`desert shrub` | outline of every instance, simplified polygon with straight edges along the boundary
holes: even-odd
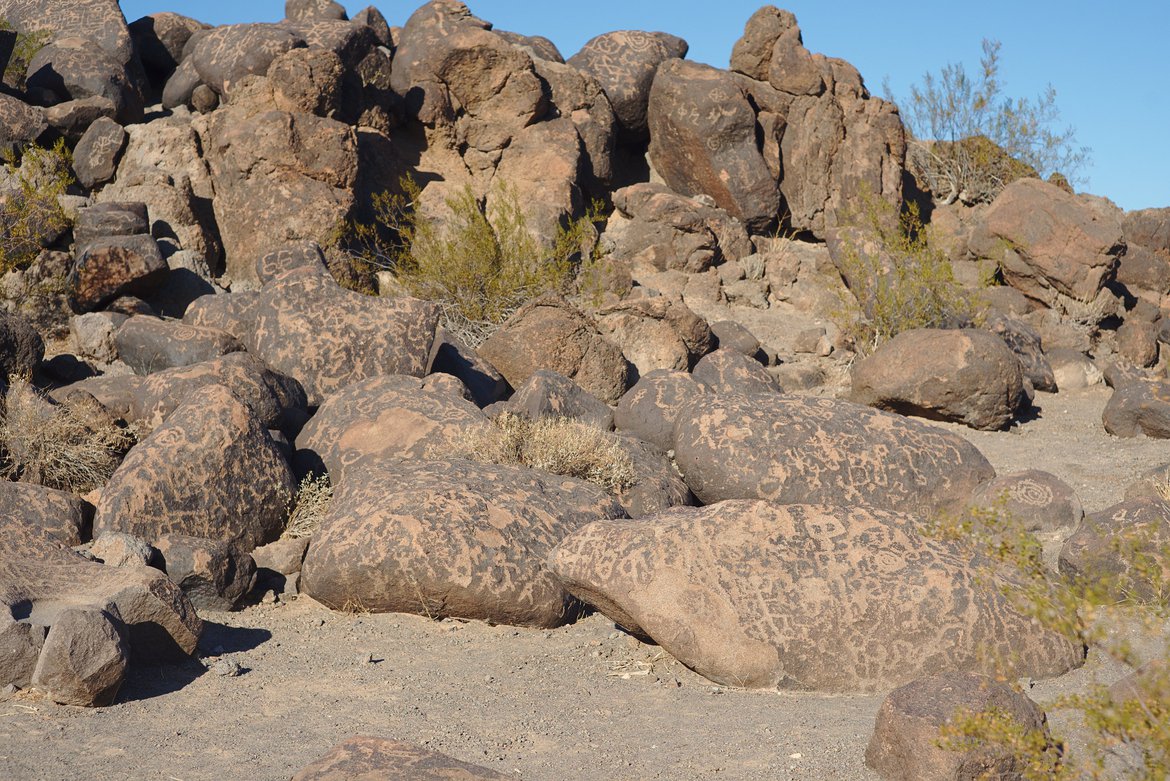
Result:
[[[474,348],[480,344],[523,304],[549,291],[570,293],[583,259],[590,261],[596,234],[595,224],[600,221],[600,207],[595,204],[585,216],[560,228],[551,246],[545,246],[531,233],[516,189],[500,183],[490,213],[467,185],[446,201],[450,215],[441,224],[417,210],[421,190],[409,176],[400,182],[401,193],[384,192],[372,198],[373,223],[345,223],[334,239],[366,264],[391,271],[405,293],[440,304],[443,326]]]
[[[294,538],[311,537],[319,527],[328,509],[329,504],[333,496],[333,489],[328,474],[316,475],[309,474],[303,478],[290,504],[288,521],[284,533],[285,537]]]
[[[6,160],[0,173],[0,273],[30,265],[46,245],[55,239],[70,226],[70,219],[60,204],[60,198],[73,182],[70,154],[62,139],[51,148],[42,148],[34,145],[25,149],[18,164],[14,159]]]
[[[1147,540],[1120,538],[1113,545],[1131,562],[1131,572],[1120,576],[1070,582],[1052,573],[1044,563],[1042,543],[1001,507],[977,509],[960,518],[937,521],[930,533],[963,544],[976,560],[985,561],[985,572],[1003,574],[1003,592],[1015,606],[1047,627],[1075,638],[1121,662],[1140,668],[1138,683],[1126,690],[1095,685],[1085,694],[1063,696],[1044,704],[1047,711],[1068,710],[1081,719],[1087,744],[1072,757],[1062,750],[1063,740],[1047,741],[1042,734],[1026,730],[1004,713],[959,713],[941,733],[939,745],[962,751],[981,744],[1005,750],[1018,759],[1019,772],[1026,781],[1096,781],[1105,777],[1149,780],[1170,778],[1170,646],[1159,651],[1161,659],[1145,664],[1129,643],[1115,638],[1108,629],[1122,621],[1163,637],[1170,610],[1170,575],[1163,563],[1170,560],[1170,550],[1150,554]]]
[[[902,331],[918,328],[938,327],[978,320],[979,300],[955,280],[951,264],[945,253],[933,244],[914,203],[902,211],[870,192],[864,191],[858,197],[855,208],[847,213],[839,233],[841,250],[834,259],[851,295],[844,297],[840,308],[833,314],[834,320],[859,354],[865,354]]]
[[[18,31],[13,50],[2,77],[3,83],[22,91],[25,87],[27,69],[32,59],[52,38],[52,30],[44,29],[26,33]],[[9,31],[14,30],[7,20],[0,19],[0,30]]]
[[[534,420],[510,413],[503,413],[488,423],[470,431],[455,444],[444,448],[446,455],[454,455],[485,463],[523,466],[591,482],[613,492],[629,487],[637,481],[633,463],[613,434],[564,418],[545,418]]]
[[[1055,91],[1051,86],[1034,99],[1005,97],[1000,79],[1000,42],[984,39],[978,79],[970,77],[961,63],[946,64],[938,74],[926,73],[920,85],[912,86],[908,99],[895,99],[913,136],[907,153],[911,170],[939,198],[949,204],[957,200],[967,203],[990,201],[1010,182],[1025,176],[1054,176],[1075,181],[1079,172],[1089,160],[1089,149],[1077,145],[1074,128],[1055,129],[1060,118]]]
[[[135,442],[134,432],[118,425],[92,397],[76,397],[57,404],[46,398],[24,378],[11,377],[3,414],[0,418],[0,447],[3,451],[0,474],[7,479],[17,479],[75,493],[86,493],[107,483],[125,453]]]

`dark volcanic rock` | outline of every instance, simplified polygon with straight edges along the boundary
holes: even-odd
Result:
[[[328,754],[298,772],[292,781],[341,781],[341,779],[380,778],[409,781],[502,781],[508,777],[485,768],[464,763],[442,754],[408,743],[373,737],[356,736],[342,742],[330,750]]]

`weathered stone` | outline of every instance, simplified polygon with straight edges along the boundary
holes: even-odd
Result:
[[[1055,382],[1059,390],[1064,391],[1089,387],[1103,383],[1103,374],[1090,358],[1083,352],[1076,349],[1058,348],[1045,352],[1053,368]]]
[[[91,188],[109,181],[114,177],[118,159],[127,139],[126,131],[113,120],[102,118],[91,124],[78,143],[73,154],[73,165],[78,181],[83,187]]]
[[[183,317],[184,322],[194,326],[213,328],[229,333],[242,341],[242,336],[249,333],[254,329],[257,310],[260,302],[259,293],[254,291],[242,291],[225,294],[206,295],[191,303]]]
[[[456,459],[440,461],[382,461],[368,458],[349,467],[312,542],[304,563],[302,586],[306,594],[335,609],[356,605],[373,612],[410,612],[437,618],[453,616],[521,626],[555,627],[572,619],[580,608],[546,569],[543,557],[566,535],[593,520],[625,516],[620,506],[598,486],[520,467],[487,465]]]
[[[696,505],[696,499],[669,459],[661,449],[632,436],[617,436],[617,445],[629,458],[636,476],[633,484],[615,489],[613,493],[631,518],[649,517],[673,507]]]
[[[616,118],[609,100],[600,84],[595,78],[557,60],[537,56],[534,60],[534,67],[538,75],[548,84],[552,103],[561,116],[571,120],[580,138],[585,153],[583,163],[592,177],[586,177],[585,185],[590,189],[605,189],[612,183],[615,173]]]
[[[32,677],[32,685],[46,692],[53,701],[63,704],[83,706],[104,706],[112,704],[123,681],[129,662],[129,648],[122,634],[121,619],[112,605],[108,612],[100,609],[71,607],[61,610],[56,616],[47,636]]]
[[[1058,387],[1052,367],[1043,350],[1041,335],[1025,322],[1011,317],[993,313],[988,316],[983,327],[999,336],[1020,361],[1024,376],[1032,385],[1035,390],[1050,392],[1056,392]]]
[[[178,534],[165,534],[158,538],[157,547],[165,561],[165,569],[169,578],[179,586],[197,610],[216,610],[225,611],[233,609],[240,599],[251,590],[256,577],[256,566],[249,554],[233,543]]]
[[[154,239],[149,236],[116,236],[94,239],[78,257],[68,280],[72,303],[78,311],[92,311],[123,295],[148,293],[160,285],[169,270]]]
[[[118,357],[140,375],[148,375],[165,369],[195,365],[244,349],[243,345],[233,336],[215,329],[193,326],[179,322],[141,316],[128,318],[118,329],[115,335]]]
[[[0,379],[6,381],[11,375],[30,376],[37,369],[44,357],[45,349],[44,340],[36,329],[23,316],[0,312]]]
[[[1156,252],[1170,253],[1170,208],[1164,207],[1126,212],[1123,217],[1123,227],[1126,240]]]
[[[234,85],[249,75],[264,75],[275,58],[286,51],[306,45],[302,37],[284,26],[269,24],[235,24],[193,33],[187,45],[183,62],[190,60],[200,80],[221,95],[228,93]]]
[[[496,181],[503,183],[507,190],[496,187],[489,191],[486,200],[489,215],[502,202],[513,197],[523,205],[527,228],[546,245],[552,246],[564,225],[581,214],[584,206],[579,180],[583,156],[581,140],[572,121],[563,118],[543,121],[518,131],[503,154],[496,170]]]
[[[510,412],[535,420],[543,418],[566,418],[607,431],[613,429],[613,413],[608,405],[588,393],[570,379],[556,372],[542,369],[537,371],[522,385],[518,388],[506,405]]]
[[[502,373],[513,387],[521,387],[537,369],[550,369],[572,379],[588,392],[607,403],[615,403],[631,384],[631,367],[619,350],[601,337],[593,323],[571,304],[556,296],[546,295],[524,305],[505,324],[479,348],[479,353]]]
[[[139,201],[108,201],[80,209],[74,229],[74,237],[79,255],[93,241],[107,237],[123,237],[144,235],[150,233],[150,226],[146,204]]]
[[[993,430],[1005,428],[1027,404],[1020,361],[999,337],[982,330],[913,329],[899,334],[881,346],[853,368],[851,400],[895,412],[934,419],[957,421],[976,429]]]
[[[736,349],[721,347],[705,357],[696,364],[693,371],[694,379],[712,393],[723,394],[762,394],[781,391],[774,379],[757,360],[748,357]]]
[[[95,96],[67,101],[48,107],[44,110],[44,116],[50,127],[71,142],[77,142],[92,123],[103,118],[116,120],[118,113],[118,107],[111,99],[101,96]]]
[[[672,450],[674,446],[674,428],[677,412],[681,407],[706,392],[687,372],[659,370],[642,376],[634,387],[619,400],[614,415],[614,422],[618,430],[628,432],[664,451]]]
[[[1116,388],[1102,414],[1102,422],[1107,432],[1115,436],[1129,438],[1141,435],[1153,438],[1170,438],[1170,383],[1163,381],[1137,381]]]
[[[973,505],[1021,523],[1024,529],[1031,531],[1052,532],[1075,529],[1084,515],[1083,507],[1072,488],[1051,473],[1038,470],[1027,470],[997,477],[981,486],[973,498]]]
[[[687,307],[681,298],[654,297],[630,299],[601,309],[597,314],[597,324],[600,332],[618,347],[635,368],[640,376],[659,369],[676,370],[687,370],[713,349],[715,340],[706,322]]]
[[[142,17],[129,25],[129,31],[151,85],[157,90],[161,90],[182,60],[184,48],[194,33],[209,28],[196,20],[176,13],[162,12]]]
[[[476,404],[482,408],[501,400],[509,393],[510,387],[502,375],[489,363],[451,334],[440,328],[437,337],[437,348],[431,372],[449,374],[459,379],[468,390]]]
[[[745,91],[731,74],[706,65],[671,59],[658,68],[650,94],[648,121],[651,134],[650,155],[655,168],[672,190],[688,195],[706,194],[750,230],[763,231],[775,222],[780,208],[780,197],[776,180],[769,171],[757,146],[755,113]]]
[[[343,289],[333,280],[310,271],[289,274],[264,287],[254,310],[254,326],[248,334],[238,334],[250,351],[269,366],[298,380],[306,391],[310,405],[320,405],[326,397],[352,383],[381,375],[402,374],[420,377],[429,372],[438,321],[438,308],[434,304],[411,298],[388,299],[371,297]]]
[[[1081,583],[1091,583],[1107,598],[1121,600],[1130,599],[1147,600],[1156,598],[1170,574],[1170,565],[1166,562],[1164,554],[1170,542],[1170,504],[1161,495],[1127,500],[1097,513],[1087,515],[1079,528],[1065,543],[1060,552],[1059,571],[1069,580]]]
[[[49,126],[41,108],[29,105],[17,98],[3,93],[0,97],[0,150],[13,152],[36,140]]]
[[[253,550],[251,555],[258,570],[267,570],[284,575],[289,575],[300,572],[310,539],[309,537],[294,538],[288,537],[284,537]]]
[[[945,673],[913,681],[896,689],[883,701],[865,756],[866,764],[887,781],[972,781],[992,777],[1006,781],[1021,781],[1029,758],[1013,753],[1010,747],[991,741],[980,741],[969,747],[944,747],[939,744],[944,727],[958,728],[961,720],[987,714],[1006,721],[1025,735],[1038,737],[1041,742],[1049,742],[1045,713],[1030,699],[994,677],[970,673]]]
[[[382,458],[424,458],[431,452],[456,446],[469,428],[482,425],[488,420],[475,405],[447,393],[423,390],[423,380],[411,376],[385,375],[355,382],[328,396],[297,438],[298,460],[310,467],[325,468],[336,485],[347,468],[361,458],[370,455]]]
[[[256,262],[255,275],[262,285],[267,284],[286,272],[296,269],[308,268],[320,276],[329,276],[325,258],[320,246],[315,242],[306,240],[287,244],[262,256]]]
[[[17,30],[25,33],[46,30],[59,36],[67,35],[87,38],[120,63],[129,63],[133,52],[131,37],[117,0],[70,0],[61,2],[45,3],[38,0],[1,0],[0,5],[0,15]]]
[[[305,420],[307,403],[304,391],[295,380],[268,369],[249,353],[237,352],[199,364],[160,371],[145,377],[96,377],[79,382],[55,392],[60,397],[77,389],[90,393],[117,416],[151,430],[159,426],[195,391],[214,385],[222,385],[247,404],[267,429],[298,430]]]
[[[253,279],[255,259],[269,251],[273,243],[309,238],[323,244],[352,207],[358,166],[357,139],[353,128],[331,119],[300,113],[267,110],[256,113],[254,107],[232,104],[199,119],[197,126],[214,186],[214,211],[226,254],[226,271],[235,280]]]
[[[983,455],[963,438],[913,420],[842,400],[765,395],[703,395],[678,409],[675,428],[674,456],[691,490],[705,504],[731,499],[763,499],[780,503],[862,504],[897,511],[930,511],[944,508],[961,509],[978,486],[996,475]]]
[[[94,558],[108,566],[121,567],[131,566],[136,567],[150,566],[162,569],[161,557],[156,549],[140,537],[124,533],[107,531],[101,534],[92,544],[89,551]]]
[[[340,57],[332,51],[315,48],[311,49],[291,49],[273,60],[267,71],[268,78],[272,85],[274,99],[278,108],[283,111],[313,114],[324,117],[331,117],[341,110],[343,67]]]
[[[75,37],[58,37],[40,49],[29,61],[26,82],[28,92],[49,97],[48,104],[100,96],[113,102],[119,124],[127,124],[141,120],[143,116],[143,99],[137,88],[128,78],[124,62],[94,46],[90,39]]]
[[[1132,319],[1128,319],[1117,329],[1117,348],[1120,356],[1134,366],[1141,368],[1153,367],[1157,362],[1159,353],[1158,344],[1158,328],[1153,322],[1142,322]]]
[[[213,385],[192,392],[167,420],[131,450],[102,493],[94,520],[95,534],[108,530],[128,532],[152,542],[165,534],[184,534],[237,543],[246,551],[277,538],[283,529],[295,485],[287,462],[251,409],[222,386]]]
[[[793,688],[838,692],[877,691],[942,671],[988,671],[997,659],[1010,659],[1017,674],[1047,677],[1061,674],[1083,662],[1081,647],[1017,612],[993,580],[989,583],[958,547],[920,536],[921,518],[868,508],[730,501],[699,509],[678,508],[638,521],[596,521],[565,539],[549,557],[549,567],[570,591],[633,633],[651,638],[682,663],[717,683],[752,688]]]
[[[485,768],[464,763],[447,756],[413,744],[374,737],[356,736],[343,741],[331,749],[328,754],[299,771],[292,781],[339,781],[344,778],[391,778],[415,781],[501,781],[507,777]]]
[[[29,483],[0,481],[0,515],[19,521],[42,530],[68,546],[78,545],[90,539],[94,508],[85,501],[71,493]]]
[[[1116,281],[1125,287],[1130,294],[1156,307],[1160,307],[1162,301],[1170,292],[1170,250],[1154,251],[1128,240],[1125,254],[1120,258],[1116,273]]]
[[[1100,210],[1055,186],[1037,179],[1021,179],[1007,186],[986,211],[973,230],[970,245],[975,255],[998,262],[1005,281],[1031,298],[1046,303],[1052,302],[1054,292],[1085,302],[1093,301],[1103,286],[1112,276],[1125,247],[1119,213],[1115,214]]]
[[[285,17],[290,20],[347,20],[348,18],[344,7],[333,0],[285,0]]]
[[[648,134],[647,111],[653,79],[661,64],[669,59],[685,57],[689,47],[686,42],[674,36],[661,33],[625,30],[606,33],[589,40],[577,54],[568,60],[569,65],[595,78],[607,95],[628,142],[644,141]]]

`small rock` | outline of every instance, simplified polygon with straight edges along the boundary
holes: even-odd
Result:
[[[219,659],[209,668],[212,673],[225,677],[239,677],[244,671],[240,664],[234,660],[224,659]]]

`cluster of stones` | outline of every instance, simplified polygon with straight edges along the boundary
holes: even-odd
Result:
[[[1004,278],[980,327],[909,330],[854,366],[847,400],[793,393],[817,384],[738,324],[701,316],[704,303],[823,312],[828,290],[846,290],[842,219],[863,191],[902,204],[907,139],[895,107],[871,95],[852,65],[806,50],[793,15],[768,5],[751,17],[725,71],[686,60],[687,42],[668,34],[619,30],[593,39],[567,61],[548,40],[496,30],[456,0],[431,0],[395,29],[372,7],[350,19],[330,0],[289,0],[283,22],[212,27],[172,13],[127,23],[113,0],[0,0],[0,14],[21,31],[49,30],[49,43],[30,62],[23,92],[0,95],[5,145],[66,138],[80,188],[64,199],[77,216],[71,233],[42,236],[45,250],[32,266],[5,275],[0,345],[5,372],[35,373],[54,405],[83,394],[139,435],[106,486],[84,498],[26,483],[0,483],[0,684],[38,687],[60,702],[101,706],[114,700],[129,660],[195,650],[202,611],[232,609],[260,582],[341,609],[403,612],[547,629],[595,609],[713,681],[739,687],[892,694],[867,757],[874,767],[920,767],[905,778],[946,777],[947,760],[921,748],[948,700],[1007,710],[1040,729],[1035,706],[987,683],[992,660],[1011,660],[1019,676],[1054,677],[1082,663],[1082,647],[1022,614],[956,545],[927,534],[930,516],[1005,505],[1034,531],[1071,533],[1084,514],[1072,489],[1042,471],[1000,476],[968,440],[913,418],[954,421],[989,431],[1013,425],[1039,393],[1074,388],[1095,370],[1089,354],[1115,353],[1120,362],[1096,373],[1116,388],[1103,423],[1116,436],[1170,436],[1170,388],[1155,370],[1170,279],[1170,218],[1165,210],[1129,213],[1036,179],[1018,180],[980,209],[940,203],[934,219],[961,276],[994,262]],[[600,305],[549,294],[528,302],[476,350],[440,328],[440,307],[411,297],[362,295],[324,247],[340,222],[364,217],[371,197],[410,173],[422,186],[417,208],[441,221],[450,197],[466,186],[489,210],[507,186],[530,210],[529,227],[546,240],[599,196],[615,207],[598,245],[614,267]],[[603,431],[633,462],[638,480],[613,492],[576,478],[468,459],[459,445],[501,415],[567,418]],[[1060,552],[1060,571],[1072,579],[1108,574],[1131,590],[1153,587],[1109,541],[1121,529],[1158,544],[1170,535],[1167,503],[1139,487],[1126,503],[1090,516]],[[496,776],[405,745],[359,737],[297,776],[320,779],[360,761],[401,773],[415,766],[473,779]],[[312,539],[282,537],[299,478],[327,473],[335,494]],[[842,348],[824,328],[798,333],[790,352],[822,359]],[[39,329],[73,348],[46,362]],[[1096,312],[1090,328],[1070,325],[1080,311]],[[987,756],[980,767],[1004,770],[1003,757]]]

